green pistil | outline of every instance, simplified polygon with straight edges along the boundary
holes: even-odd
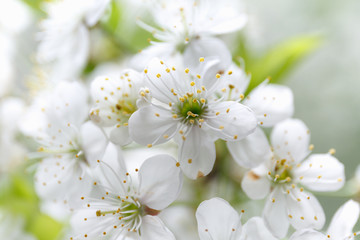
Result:
[[[286,183],[291,182],[292,178],[291,171],[291,166],[290,166],[286,164],[286,160],[282,160],[278,162],[275,167],[275,173],[271,174],[272,178],[273,178],[275,183]]]
[[[204,106],[206,102],[202,103],[201,100],[195,98],[189,97],[179,104],[178,107],[179,114],[182,118],[187,120],[187,121],[191,120],[195,120],[201,118],[201,117],[205,111],[206,107]]]

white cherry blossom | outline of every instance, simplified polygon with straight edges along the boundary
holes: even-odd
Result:
[[[310,240],[314,239],[319,240],[349,240],[355,239],[356,236],[360,234],[360,232],[353,233],[352,230],[358,220],[360,212],[360,208],[359,203],[352,200],[349,200],[343,205],[339,208],[333,217],[326,234],[317,231],[312,229],[303,229],[296,232],[291,236],[290,240]]]
[[[120,166],[116,159],[110,159],[106,156],[100,160],[97,175],[98,181],[94,182],[94,190],[91,196],[84,196],[80,198],[84,201],[84,209],[79,210],[74,216],[72,220],[72,226],[74,233],[72,239],[98,239],[105,237],[110,240],[130,238],[135,239],[162,240],[175,240],[174,236],[167,228],[157,215],[177,198],[180,192],[182,185],[182,176],[181,169],[176,166],[176,160],[170,156],[164,154],[162,155],[156,155],[145,160],[139,169],[131,170],[137,173],[137,179],[132,180],[131,174],[125,171],[127,170]]]
[[[87,61],[89,50],[89,32],[88,28],[92,27],[99,21],[110,1],[111,0],[65,0],[52,2],[46,5],[46,11],[49,16],[41,24],[42,31],[38,36],[41,41],[38,50],[38,58],[41,63],[50,63],[52,67],[50,78],[57,80],[71,80],[80,74]]]
[[[101,158],[104,154],[110,154],[117,155],[118,147],[109,143],[102,131],[90,121],[86,121],[89,111],[87,90],[80,84],[75,82],[71,83],[65,82],[61,82],[54,89],[46,91],[45,93],[37,98],[34,104],[30,109],[29,116],[33,115],[25,120],[29,122],[23,124],[22,128],[25,134],[33,136],[35,141],[39,144],[38,152],[31,157],[40,159],[35,176],[35,188],[40,197],[46,200],[53,200],[57,201],[61,200],[74,206],[79,202],[77,197],[79,193],[79,189],[90,190],[92,178],[91,173],[91,169],[96,166],[97,160]],[[37,126],[36,132],[26,131],[30,127],[31,129]]]
[[[271,143],[272,147],[268,144],[267,150],[270,157],[261,165],[246,173],[242,181],[242,187],[246,194],[252,199],[261,199],[268,196],[263,213],[265,222],[274,235],[281,238],[285,236],[288,230],[289,223],[296,229],[308,228],[321,229],[325,222],[325,216],[322,208],[315,196],[303,189],[305,188],[314,191],[324,192],[339,190],[344,184],[344,166],[332,155],[333,150],[326,154],[309,154],[313,147],[310,143],[310,132],[306,126],[301,120],[295,119],[288,119],[276,125],[273,130],[271,136]]]
[[[91,83],[91,92],[94,103],[95,101],[95,105],[91,110],[90,117],[92,121],[102,127],[110,127],[110,140],[116,144],[125,145],[132,141],[129,135],[128,125],[128,121],[133,112],[137,111],[137,102],[139,98],[139,92],[143,84],[143,75],[133,70],[124,70],[119,78],[110,77],[104,76],[98,77]]]
[[[265,226],[263,220],[259,217],[254,217],[250,219],[242,226],[241,221],[241,217],[229,203],[223,199],[219,198],[212,198],[212,199],[204,201],[200,204],[196,212],[196,217],[198,224],[198,231],[200,240],[256,240],[261,239],[272,240],[276,240],[276,239]]]
[[[139,93],[145,97],[150,94],[154,100],[147,105],[143,105],[131,116],[129,121],[130,135],[135,142],[149,147],[166,142],[173,138],[177,139],[179,146],[179,161],[184,174],[193,179],[207,175],[212,170],[215,159],[215,149],[214,140],[220,138],[229,141],[238,141],[255,131],[257,121],[251,109],[235,101],[225,101],[216,98],[214,94],[220,81],[220,75],[212,70],[212,66],[218,63],[218,60],[204,61],[204,58],[200,58],[203,68],[197,72],[189,69],[178,69],[166,65],[162,60],[153,59],[145,70],[146,84],[150,90]]]
[[[157,27],[153,27],[140,20],[138,22],[141,27],[152,33],[154,38],[159,41],[153,41],[151,46],[143,50],[135,57],[133,61],[136,66],[144,67],[154,57],[159,57],[169,62],[184,58],[184,62],[187,66],[198,63],[193,60],[202,57],[208,57],[215,56],[221,58],[221,65],[228,66],[231,62],[231,55],[224,42],[216,37],[216,36],[237,31],[241,29],[247,22],[247,15],[243,12],[243,8],[238,1],[230,0],[219,1],[213,0],[186,0],[182,1],[170,0],[165,1],[157,0],[149,8],[150,13],[154,20]]]

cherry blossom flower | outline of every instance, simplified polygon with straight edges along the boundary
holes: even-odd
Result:
[[[38,50],[38,58],[41,63],[51,63],[53,68],[51,76],[57,80],[71,80],[81,72],[86,63],[89,52],[89,33],[88,28],[94,26],[102,16],[110,0],[64,0],[46,4],[46,11],[50,16],[41,23],[43,31],[39,34],[40,44]]]
[[[212,199],[204,201],[200,204],[196,212],[196,216],[198,224],[198,231],[201,240],[257,240],[259,239],[276,240],[276,239],[265,226],[263,220],[259,217],[254,217],[250,219],[242,227],[241,221],[241,217],[229,203],[223,199],[219,198],[212,198]]]
[[[139,169],[135,169],[138,179],[132,179],[131,175],[113,159],[110,159],[106,156],[100,160],[99,167],[97,175],[98,181],[94,182],[94,192],[88,197],[81,197],[85,203],[84,208],[79,210],[74,216],[72,220],[72,226],[74,230],[74,236],[70,239],[97,239],[102,237],[106,237],[110,240],[121,239],[128,237],[139,239],[160,240],[169,240],[176,239],[163,223],[157,215],[177,198],[180,192],[182,185],[182,174],[180,168],[176,166],[176,160],[168,155],[157,155],[146,159]]]
[[[92,82],[91,89],[92,98],[96,105],[91,109],[90,116],[92,121],[102,127],[110,127],[110,140],[116,144],[125,145],[132,141],[129,135],[128,124],[129,117],[137,110],[137,101],[139,98],[139,92],[141,87],[143,87],[143,76],[138,72],[131,70],[125,70],[118,79],[109,77],[98,77]]]
[[[207,175],[212,169],[215,159],[215,149],[214,140],[220,138],[229,141],[237,141],[252,133],[256,127],[257,121],[251,109],[235,101],[223,101],[214,97],[220,75],[210,69],[219,60],[211,60],[204,62],[204,58],[200,58],[203,67],[199,74],[193,73],[188,69],[183,70],[168,66],[161,60],[153,59],[145,70],[147,91],[141,91],[141,95],[146,96],[151,94],[154,100],[147,105],[143,105],[131,116],[129,121],[130,135],[135,142],[149,147],[166,142],[175,137],[179,144],[179,161],[184,174],[193,179]]]
[[[198,63],[193,60],[202,57],[210,57],[215,56],[220,58],[222,66],[227,66],[231,64],[231,55],[224,42],[216,37],[216,36],[237,31],[244,27],[247,21],[247,15],[243,12],[243,8],[238,1],[230,0],[219,1],[211,0],[192,0],[178,1],[174,0],[168,1],[161,1],[159,0],[154,2],[149,9],[157,27],[153,27],[140,20],[138,22],[141,27],[150,32],[158,41],[153,41],[151,46],[141,51],[139,55],[134,58],[134,65],[144,67],[154,57],[159,57],[169,62],[174,63],[183,58],[187,66]]]
[[[309,240],[313,239],[326,240],[326,239],[333,240],[347,240],[354,239],[360,232],[354,233],[353,234],[352,230],[356,223],[359,217],[360,211],[359,203],[352,200],[349,200],[343,205],[339,208],[333,217],[326,234],[324,234],[312,229],[303,229],[296,232],[291,236],[290,240]]]
[[[80,202],[77,197],[79,193],[78,189],[89,190],[90,192],[92,178],[91,173],[91,168],[95,167],[98,160],[105,154],[112,154],[116,155],[119,150],[115,145],[110,144],[101,130],[91,122],[86,120],[88,115],[89,109],[86,89],[81,84],[74,82],[73,83],[61,82],[53,89],[39,96],[29,111],[29,116],[34,116],[26,119],[28,127],[24,123],[22,127],[25,134],[32,136],[40,145],[37,153],[32,157],[42,159],[38,165],[35,177],[35,188],[40,197],[47,200],[62,200],[66,203],[71,203],[76,207],[76,201]],[[27,131],[28,128],[32,129],[37,126],[36,132]]]
[[[265,222],[274,235],[281,238],[285,236],[288,230],[289,223],[296,229],[308,228],[321,229],[325,222],[325,216],[322,207],[316,198],[310,193],[304,190],[303,186],[310,190],[322,192],[333,191],[339,190],[344,184],[344,166],[332,154],[333,150],[326,154],[309,154],[313,147],[310,143],[310,132],[306,126],[301,120],[295,119],[288,119],[276,125],[273,130],[271,136],[271,141],[272,147],[267,143],[267,148],[270,158],[263,164],[246,173],[242,181],[242,187],[246,194],[252,199],[261,199],[269,195],[263,212]]]

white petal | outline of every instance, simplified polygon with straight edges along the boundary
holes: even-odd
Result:
[[[227,146],[229,150],[231,155],[238,164],[243,167],[249,168],[253,168],[258,166],[262,163],[270,159],[272,155],[271,149],[266,136],[261,128],[257,127],[254,133],[250,134],[245,138],[239,141],[233,142],[227,142]]]
[[[150,208],[157,210],[161,210],[165,208],[177,199],[182,187],[183,177],[182,173],[180,168],[176,166],[176,160],[169,155],[162,154],[154,156],[146,160],[142,165],[139,171],[139,178],[140,184],[139,188],[140,196],[140,202]]]
[[[111,215],[104,216],[100,218],[96,216],[96,209],[92,208],[93,209],[84,208],[75,212],[72,216],[70,222],[72,231],[71,234],[72,239],[76,240],[91,239],[100,239],[104,236],[102,232],[106,232],[108,236],[113,236],[117,235],[120,231],[120,229],[115,229],[113,226],[117,223],[114,221],[118,220]],[[112,237],[108,240],[114,240],[117,238]],[[85,239],[84,236],[86,233],[87,237]]]
[[[220,79],[215,76],[220,72],[224,71],[224,65],[220,58],[216,57],[206,57],[201,63],[198,61],[195,63],[200,65],[196,66],[194,67],[196,68],[191,68],[191,72],[193,76],[195,76],[199,74],[201,78],[199,81],[199,85],[204,86],[207,90],[207,91],[210,96],[213,92],[218,90],[222,85],[223,79]]]
[[[229,141],[238,141],[249,135],[254,132],[257,126],[257,122],[256,118],[251,109],[239,103],[232,101],[226,101],[224,102],[209,104],[209,108],[210,110],[207,114],[204,124],[204,128],[210,131],[214,135],[222,139]]]
[[[105,152],[101,159],[99,159],[98,166],[93,170],[95,179],[98,179],[101,185],[109,189],[113,192],[117,192],[120,194],[126,194],[129,183],[123,180],[127,180],[126,169],[122,153],[120,147],[113,144],[114,143],[109,143],[105,149]]]
[[[224,88],[227,90],[224,92],[218,90],[218,94],[222,95],[231,100],[236,101],[242,99],[245,93],[250,81],[251,77],[251,75],[246,73],[243,69],[239,67],[234,63],[232,63],[230,67],[222,74],[220,79],[223,83],[223,87],[220,89]]]
[[[175,238],[173,234],[164,224],[159,217],[146,215],[142,219],[141,231],[141,235],[140,239],[143,240],[175,240]]]
[[[124,126],[116,126],[111,130],[110,135],[110,141],[117,145],[124,146],[129,144],[133,141],[132,140],[129,134],[129,130],[128,126]]]
[[[334,157],[330,154],[312,154],[308,159],[301,163],[301,166],[294,169],[294,178],[309,189],[315,191],[334,191],[338,190],[343,187],[345,182],[345,178],[344,165],[340,162]]]
[[[196,39],[192,40],[186,48],[184,55],[184,63],[185,65],[196,69],[199,64],[199,57],[209,58],[214,57],[219,59],[220,63],[217,67],[217,71],[223,70],[224,71],[231,65],[232,61],[232,57],[230,52],[227,47],[222,40],[216,38],[208,37],[201,37],[200,39]]]
[[[259,217],[251,217],[253,218],[249,219],[243,227],[241,240],[277,240],[266,227],[263,219]]]
[[[310,229],[304,229],[296,231],[292,236],[291,236],[289,240],[324,240],[328,239],[325,235],[317,231]]]
[[[235,1],[229,0],[231,1],[220,1],[199,1],[197,4],[197,8],[195,13],[199,15],[198,18],[199,22],[195,22],[195,27],[199,26],[198,27],[197,31],[201,33],[204,32],[204,34],[211,34],[216,35],[228,33],[239,30],[247,23],[248,16],[242,11],[243,9],[241,2]]]
[[[169,140],[175,132],[177,128],[177,121],[173,119],[170,110],[166,110],[162,108],[152,105],[141,108],[134,113],[132,115],[129,120],[129,129],[131,138],[136,142],[140,144],[145,145],[151,144],[153,145],[163,143]]]
[[[277,156],[288,161],[297,163],[303,160],[309,153],[310,133],[307,127],[301,120],[295,119],[288,119],[277,124],[274,128],[271,135],[271,142],[275,152]]]
[[[343,239],[348,236],[351,236],[352,232],[353,229],[358,220],[360,212],[360,208],[359,203],[352,200],[349,200],[343,205],[339,208],[333,217],[328,229],[327,234],[331,235],[331,239]]]
[[[156,42],[156,44],[151,45],[144,49],[139,53],[133,56],[130,61],[130,66],[139,71],[143,71],[144,69],[154,57],[159,57],[164,60],[168,64],[172,66],[178,66],[177,62],[182,62],[176,59],[180,58],[180,54],[173,55],[176,51],[175,47],[173,43],[163,42]]]
[[[91,165],[89,166],[95,166],[97,161],[103,157],[108,141],[106,137],[99,127],[90,121],[88,121],[82,125],[80,129],[81,145],[86,157],[87,162]]]
[[[60,162],[57,158],[51,158],[45,159],[39,164],[35,177],[35,188],[38,195],[45,200],[56,200],[60,201],[67,200],[70,205],[66,207],[79,207],[81,203],[80,197],[85,195],[90,192],[92,180],[90,176],[81,166],[77,161],[77,159],[67,159],[63,158]]]
[[[196,126],[191,128],[191,129],[185,140],[181,139],[179,149],[179,161],[181,165],[181,168],[186,176],[192,179],[194,179],[205,176],[210,173],[213,167],[215,160],[215,144],[210,138],[208,134]]]
[[[145,74],[146,84],[150,90],[150,92],[154,98],[166,104],[166,105],[170,102],[178,102],[178,96],[174,95],[173,92],[179,94],[183,94],[185,91],[184,90],[185,83],[179,80],[177,74],[176,70],[174,71],[171,66],[167,66],[163,61],[157,58],[153,58],[145,69]]]
[[[257,175],[254,171],[248,171],[244,176],[241,183],[241,186],[243,190],[249,198],[254,199],[262,199],[268,195],[270,191],[271,184],[269,180],[266,176],[261,176]]]
[[[288,217],[286,211],[286,207],[287,207],[284,195],[280,187],[276,187],[271,194],[267,200],[263,211],[264,219],[265,224],[275,237],[281,238],[285,237],[288,231],[289,226],[289,222]]]
[[[90,11],[87,12],[85,21],[89,27],[92,27],[97,23],[104,13],[104,12],[110,1],[111,0],[102,0],[100,1],[92,1],[92,5]]]
[[[219,198],[213,198],[202,202],[197,209],[196,213],[196,217],[198,224],[198,229],[199,235],[201,240],[210,240],[235,239],[231,236],[241,232],[240,216],[235,210],[228,202],[223,199]]]
[[[47,101],[47,107],[45,107],[45,112],[47,116],[50,123],[59,122],[59,117],[64,127],[69,123],[79,127],[84,121],[88,116],[88,111],[89,111],[87,102],[88,100],[87,90],[84,85],[77,82],[60,82],[56,87],[50,94],[45,101]]]
[[[254,89],[244,101],[244,104],[248,106],[255,112],[258,119],[261,125],[265,127],[269,127],[275,125],[275,124],[292,116],[294,111],[293,94],[290,88],[281,85],[271,84],[262,84]]]
[[[315,197],[311,193],[302,191],[302,189],[297,188],[293,189],[289,186],[290,193],[286,195],[287,212],[289,220],[292,226],[296,229],[311,228],[316,229],[320,229],[324,226],[325,220],[325,215],[321,205]]]

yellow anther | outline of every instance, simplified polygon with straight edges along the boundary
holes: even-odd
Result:
[[[199,62],[204,62],[204,57],[200,57],[199,60]]]
[[[162,77],[161,76],[161,74],[159,73],[155,76],[158,78]]]
[[[185,73],[189,73],[190,70],[187,68],[185,69]]]
[[[216,78],[220,79],[219,78],[222,76],[220,74],[216,74]]]
[[[192,81],[190,84],[191,86],[195,86],[195,82]]]
[[[330,154],[333,155],[336,153],[336,150],[333,148],[332,147],[329,151]]]

